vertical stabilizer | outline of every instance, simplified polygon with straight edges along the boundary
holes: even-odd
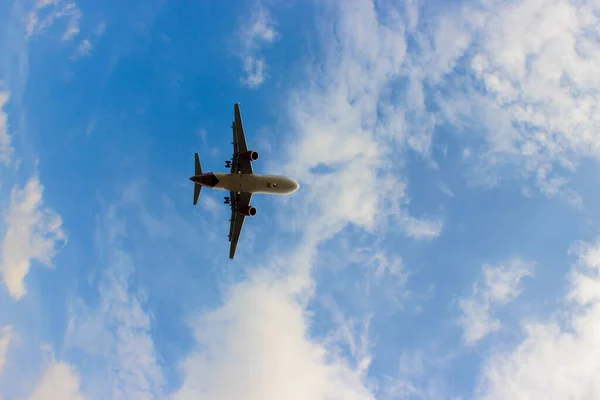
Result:
[[[198,153],[195,153],[195,176],[202,175],[202,170]],[[193,204],[196,205],[201,191],[202,187],[200,184],[196,183],[194,185],[194,199]]]
[[[202,186],[200,184],[196,183],[194,185],[194,203],[192,204],[196,205],[199,197]]]

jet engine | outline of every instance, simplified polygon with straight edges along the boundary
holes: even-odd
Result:
[[[253,150],[250,150],[240,154],[240,157],[249,161],[254,161],[258,160],[259,156],[259,154],[258,152]]]
[[[253,206],[249,206],[251,205],[248,206],[240,207],[238,210],[239,213],[244,215],[247,216],[255,216],[257,213],[257,209]]]

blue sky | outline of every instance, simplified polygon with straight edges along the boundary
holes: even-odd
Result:
[[[600,322],[600,216],[594,202],[598,197],[600,58],[600,3],[557,0],[490,2],[297,1],[177,2],[156,1],[108,2],[5,1],[0,6],[0,197],[2,207],[0,269],[0,399],[484,399],[599,399],[600,346],[597,333]],[[259,215],[246,221],[235,262],[228,259],[228,211],[219,192],[203,191],[197,207],[192,206],[193,152],[200,152],[204,170],[221,171],[230,155],[233,103],[240,102],[249,146],[260,153],[255,172],[286,174],[300,181],[301,190],[289,197],[254,196]]]

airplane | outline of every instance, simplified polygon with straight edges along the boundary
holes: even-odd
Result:
[[[225,167],[230,169],[230,173],[209,172],[203,173],[198,153],[195,153],[195,175],[189,178],[194,184],[194,194],[193,205],[197,204],[202,187],[208,187],[213,189],[229,191],[229,196],[225,197],[224,203],[230,205],[231,209],[230,229],[228,236],[230,243],[230,251],[229,258],[233,260],[244,221],[247,216],[254,217],[257,213],[257,209],[250,204],[253,194],[289,195],[295,192],[300,188],[298,182],[290,177],[274,175],[261,175],[253,172],[252,162],[259,160],[259,152],[248,149],[243,126],[239,103],[235,103],[234,108],[234,119],[232,123],[233,137],[233,152],[232,159],[225,161]]]

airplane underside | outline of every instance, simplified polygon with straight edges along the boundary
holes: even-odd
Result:
[[[229,258],[234,259],[238,242],[246,217],[254,217],[257,213],[257,209],[250,204],[253,194],[260,193],[282,195],[294,193],[299,189],[299,184],[293,179],[284,176],[262,175],[254,173],[252,163],[260,158],[258,152],[248,148],[246,141],[239,104],[235,103],[234,108],[234,120],[231,127],[233,134],[233,152],[232,159],[226,161],[226,168],[230,169],[230,173],[203,173],[198,153],[195,153],[195,175],[190,178],[194,185],[194,196],[193,205],[197,204],[202,188],[206,187],[229,192],[229,196],[225,197],[224,203],[230,205],[231,210],[230,227],[228,237],[230,244]]]
[[[215,173],[208,173],[194,177],[193,181],[203,186],[207,186],[214,189],[237,192],[273,194],[281,195],[293,193],[298,189],[298,184],[294,181],[284,176],[279,176],[252,174],[237,174]]]

